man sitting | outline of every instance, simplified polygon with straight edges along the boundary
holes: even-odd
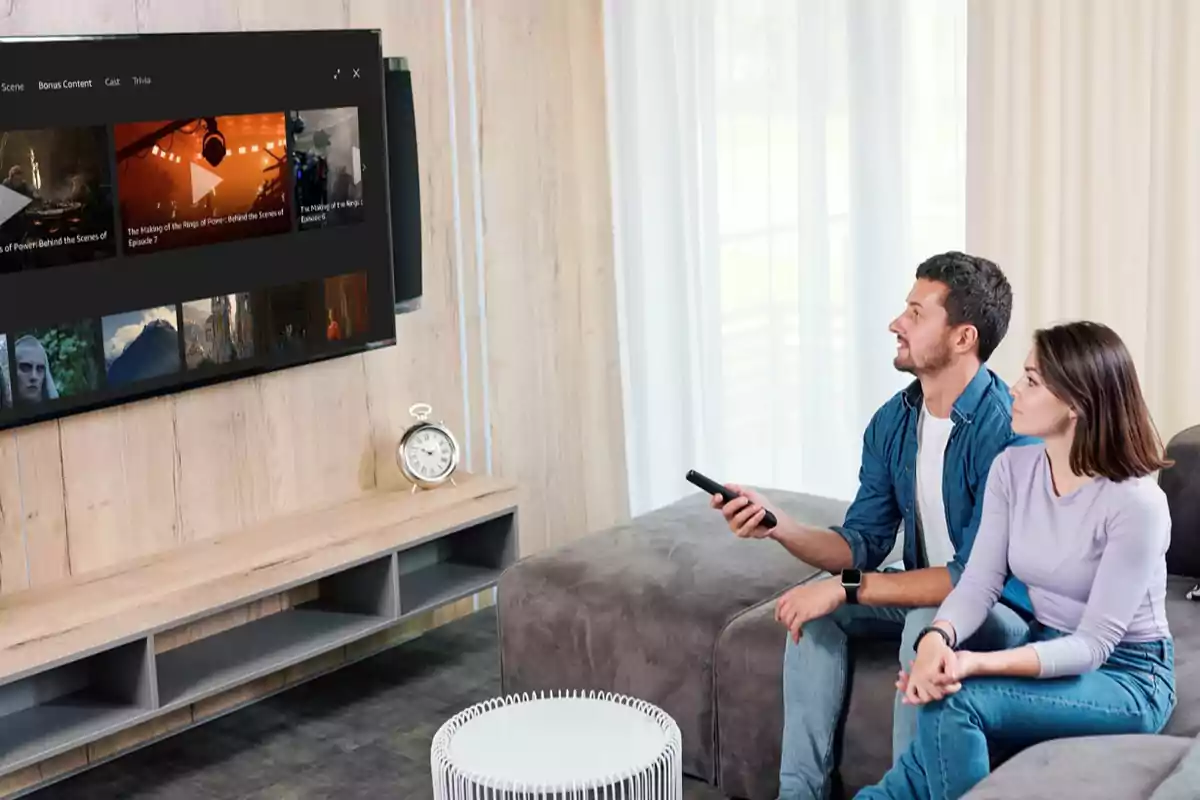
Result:
[[[1007,332],[1012,306],[1012,291],[1000,268],[985,259],[954,252],[933,257],[920,265],[904,311],[888,328],[897,338],[896,369],[915,375],[915,380],[876,411],[864,435],[859,489],[842,525],[826,530],[799,524],[753,491],[730,485],[740,496],[726,504],[718,494],[711,500],[740,538],[773,538],[797,558],[835,576],[795,587],[777,601],[776,618],[789,630],[784,671],[785,720],[780,771],[780,798],[826,798],[830,792],[834,762],[834,737],[846,698],[849,638],[881,638],[899,641],[899,665],[908,666],[918,635],[962,574],[979,522],[987,476],[993,457],[1013,443],[1024,443],[1011,431],[1011,398],[1007,385],[984,365]],[[1010,577],[1002,599],[970,642],[971,649],[1003,649],[1027,630],[1015,608],[1027,613],[1030,607],[1024,587]],[[916,707],[903,704],[897,694],[893,728],[893,759],[898,759],[916,734]],[[903,570],[877,571],[894,547],[901,522],[904,529]],[[760,524],[767,508],[775,514],[778,524],[769,530]]]

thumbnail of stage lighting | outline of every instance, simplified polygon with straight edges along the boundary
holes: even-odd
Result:
[[[286,118],[282,112],[121,124],[113,128],[117,155],[117,186],[127,253],[135,254],[204,245],[288,232],[291,227],[291,203],[286,189],[287,149]]]

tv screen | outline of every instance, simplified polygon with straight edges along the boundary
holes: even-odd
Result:
[[[305,31],[0,40],[0,429],[393,344],[395,335],[382,53],[376,31]]]

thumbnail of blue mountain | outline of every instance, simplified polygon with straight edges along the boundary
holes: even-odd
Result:
[[[152,320],[142,331],[109,366],[107,378],[110,385],[121,385],[171,374],[180,370],[180,362],[178,333],[173,325],[163,320]]]

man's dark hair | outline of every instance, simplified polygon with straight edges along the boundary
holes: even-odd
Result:
[[[984,258],[953,251],[931,257],[920,265],[916,272],[916,278],[940,282],[949,288],[944,303],[950,326],[969,324],[976,328],[978,335],[978,354],[981,361],[986,362],[1006,335],[1010,320],[1012,307],[1012,292],[1009,282],[997,264]]]
[[[1173,465],[1165,454],[1142,393],[1134,362],[1122,339],[1110,327],[1082,320],[1035,331],[1034,339],[1038,370],[1049,391],[1076,411],[1077,417],[1074,439],[1070,454],[1070,468],[1078,475],[1101,476],[1117,481],[1144,476]]]

